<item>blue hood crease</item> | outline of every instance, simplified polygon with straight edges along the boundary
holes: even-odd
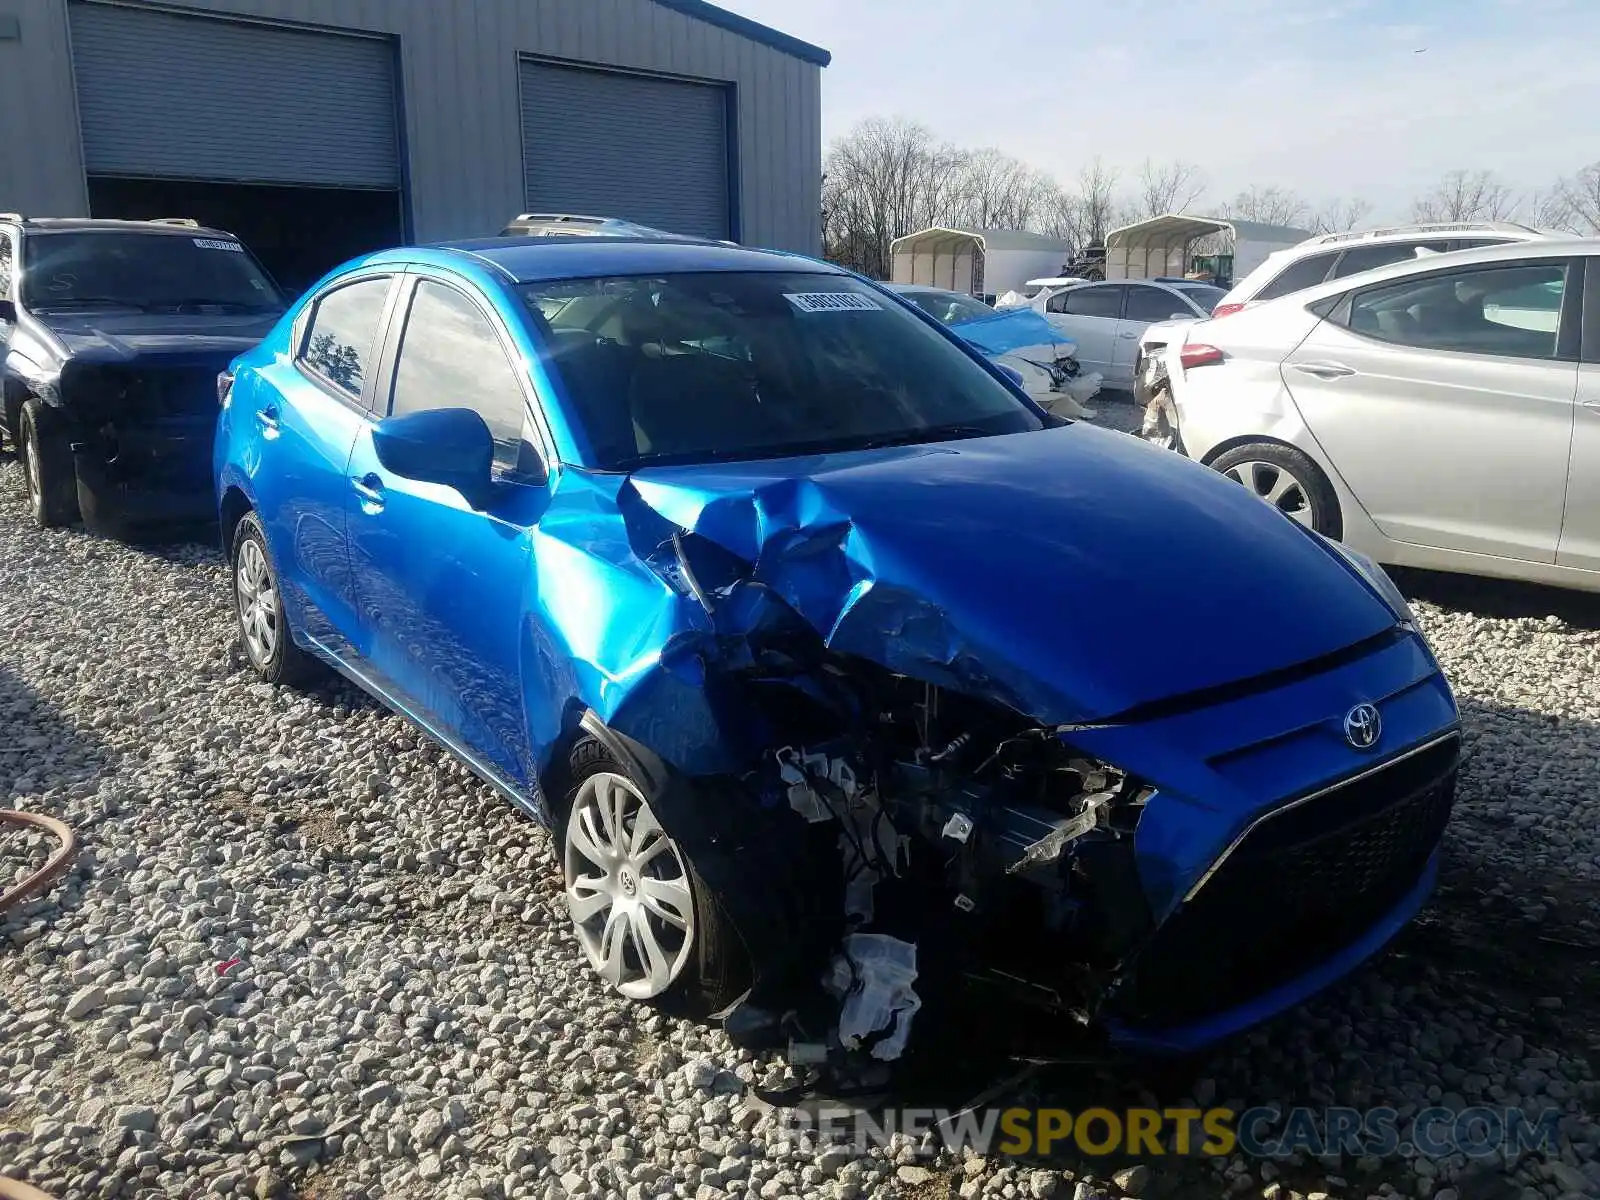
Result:
[[[640,585],[652,595],[629,641],[628,662],[605,665],[601,717],[702,769],[727,769],[707,688],[717,671],[749,665],[763,634],[803,623],[829,650],[866,659],[892,671],[1008,707],[1044,724],[1092,723],[1154,700],[1244,679],[1347,647],[1394,625],[1395,616],[1316,541],[1235,483],[1132,438],[1081,424],[1037,432],[795,458],[647,469],[608,478]],[[675,533],[716,548],[718,579],[699,581],[711,611],[694,598],[673,543]],[[581,523],[585,549],[627,572],[625,549],[594,538],[592,509]],[[1206,637],[1151,640],[1144,631],[1167,626],[1177,611]]]

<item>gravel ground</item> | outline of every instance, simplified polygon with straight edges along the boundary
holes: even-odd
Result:
[[[1147,1100],[1331,1105],[1517,1104],[1565,1111],[1561,1152],[1513,1163],[1156,1161],[1148,1174],[1090,1160],[1015,1165],[902,1144],[864,1158],[780,1137],[748,1088],[785,1082],[782,1063],[738,1052],[719,1031],[664,1019],[606,996],[581,965],[554,887],[549,839],[405,723],[340,684],[306,697],[254,684],[233,644],[220,556],[204,545],[133,548],[74,532],[25,529],[19,470],[0,462],[0,797],[63,817],[80,831],[86,850],[64,884],[0,924],[0,1170],[64,1196],[532,1197],[1041,1196],[1400,1195],[1436,1200],[1538,1199],[1600,1194],[1593,1057],[1600,1048],[1600,837],[1595,807],[1600,758],[1600,639],[1594,608],[1554,594],[1491,596],[1423,580],[1420,613],[1464,704],[1468,747],[1445,884],[1423,920],[1377,963],[1292,1015],[1181,1068],[1042,1073],[1010,1097],[1071,1105]],[[0,835],[0,882],[20,875],[48,851],[43,841]]]

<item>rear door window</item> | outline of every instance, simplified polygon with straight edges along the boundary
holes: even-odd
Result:
[[[1428,241],[1400,242],[1355,248],[1346,251],[1334,271],[1333,278],[1343,278],[1360,272],[1395,263],[1414,260],[1419,248],[1437,252],[1446,252],[1452,247],[1448,238]]]
[[[1147,286],[1133,286],[1128,288],[1124,319],[1152,323],[1173,319],[1174,313],[1182,313],[1187,317],[1193,317],[1183,300],[1159,288]]]
[[[10,234],[0,229],[0,300],[6,300],[11,298],[12,290],[12,265],[13,255]]]
[[[1085,287],[1071,289],[1051,299],[1047,304],[1048,311],[1071,315],[1098,317],[1115,319],[1120,318],[1125,287]]]
[[[354,398],[360,397],[374,358],[376,337],[392,281],[390,276],[363,279],[336,287],[318,297],[303,345],[299,361],[308,369]]]

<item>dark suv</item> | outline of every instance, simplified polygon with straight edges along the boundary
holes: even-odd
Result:
[[[31,512],[39,527],[62,525],[82,516],[89,526],[114,533],[136,525],[203,518],[215,509],[209,465],[217,410],[217,376],[234,356],[258,343],[286,306],[278,287],[235,236],[185,220],[133,221],[29,218],[0,213],[0,426],[24,464]]]

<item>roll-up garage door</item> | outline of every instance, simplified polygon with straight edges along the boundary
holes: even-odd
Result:
[[[728,167],[728,90],[725,86],[524,61],[521,76],[526,198],[529,210],[622,218],[681,234],[723,238],[730,237],[730,201]]]
[[[87,170],[90,175],[316,185],[394,190],[400,186],[393,46],[385,39],[307,32],[266,25],[76,1],[69,7],[74,63]]]

